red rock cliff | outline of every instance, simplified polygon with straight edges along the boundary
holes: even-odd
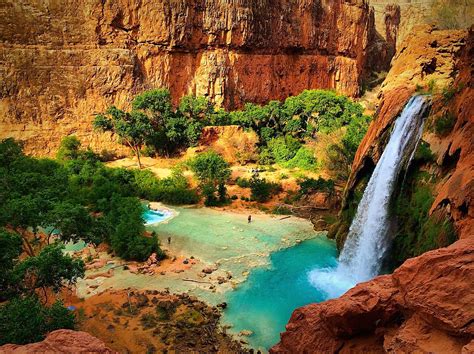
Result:
[[[300,0],[289,2],[282,0],[191,0],[103,1],[95,0],[39,1],[8,0],[0,2],[0,76],[2,81],[0,97],[0,138],[11,136],[25,140],[27,151],[38,154],[52,153],[62,136],[74,133],[95,148],[117,148],[104,136],[92,135],[90,125],[93,115],[111,105],[126,106],[134,94],[148,88],[169,87],[175,100],[188,93],[207,96],[216,102],[229,108],[239,107],[246,101],[260,103],[297,94],[306,88],[332,88],[352,96],[358,94],[366,60],[367,49],[374,32],[373,13],[364,0]]]

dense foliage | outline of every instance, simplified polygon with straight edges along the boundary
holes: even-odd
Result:
[[[49,295],[59,292],[64,285],[75,283],[79,277],[84,277],[84,262],[63,254],[64,242],[82,240],[93,243],[108,242],[115,253],[122,258],[142,261],[147,259],[151,253],[156,252],[159,258],[164,257],[156,236],[146,237],[142,218],[143,208],[138,197],[148,197],[152,200],[171,199],[181,202],[196,201],[196,192],[190,190],[185,179],[179,171],[167,179],[159,180],[145,171],[106,168],[94,152],[81,149],[76,137],[67,137],[62,143],[58,153],[58,161],[28,157],[23,154],[21,146],[11,138],[0,142],[0,245],[2,251],[0,258],[0,301],[4,302],[0,307],[0,342],[24,343],[42,339],[45,333],[56,328],[74,328],[74,315],[58,301],[51,306],[45,305]],[[26,256],[19,257],[25,251]]]
[[[62,305],[61,301],[56,301],[53,305],[49,306],[40,301],[38,295],[40,289],[43,296],[43,300],[47,300],[48,291],[56,293],[66,284],[74,284],[78,278],[84,276],[84,264],[81,260],[73,259],[62,252],[64,246],[59,244],[45,246],[37,256],[32,256],[20,261],[20,255],[22,251],[22,242],[19,234],[0,229],[0,245],[2,252],[0,259],[0,301],[4,301],[0,308],[0,344],[13,343],[21,344],[41,340],[47,332],[61,328],[74,328],[75,322],[74,315]]]
[[[201,153],[189,162],[189,166],[199,180],[201,191],[205,198],[205,204],[209,206],[225,202],[227,198],[225,183],[229,180],[231,173],[229,165],[220,155],[213,151],[207,151],[209,152]]]
[[[433,191],[435,181],[432,176],[425,172],[420,171],[416,163],[407,176],[402,192],[398,194],[393,211],[398,220],[397,225],[399,226],[396,233],[391,254],[393,264],[394,268],[402,263],[408,258],[417,256],[427,251],[447,246],[457,240],[456,233],[452,222],[442,209],[430,215],[429,211],[434,200]]]
[[[179,183],[159,180],[149,175],[143,179],[143,171],[106,168],[96,155],[89,151],[81,150],[71,137],[64,141],[60,150],[61,163],[47,159],[36,159],[23,155],[17,143],[10,139],[0,142],[0,157],[2,161],[0,172],[0,181],[4,187],[0,193],[0,224],[10,227],[20,235],[26,250],[30,256],[34,256],[39,245],[37,235],[40,229],[48,234],[47,244],[53,234],[62,241],[76,241],[80,239],[93,243],[110,242],[113,250],[120,256],[127,259],[145,260],[152,252],[159,252],[157,241],[144,236],[143,221],[141,217],[142,209],[138,196],[157,200],[160,196],[157,190],[162,184]],[[196,192],[188,192],[187,185],[180,179],[181,194],[191,193],[194,197]],[[167,193],[168,198],[180,199],[171,193]],[[28,230],[32,230],[32,238]],[[148,187],[153,184],[156,188]]]
[[[259,178],[256,174],[249,180],[249,184],[251,191],[251,200],[259,202],[265,202],[269,200],[271,196],[276,194],[281,191],[281,187],[279,184],[267,181],[265,178]]]
[[[257,134],[260,153],[257,159],[253,150],[246,148],[239,153],[238,159],[242,164],[254,159],[261,164],[270,164],[277,163],[285,167],[313,170],[318,166],[318,162],[312,150],[304,146],[305,141],[314,139],[318,134],[330,134],[344,128],[340,141],[330,146],[328,151],[329,159],[328,165],[338,179],[345,179],[356,150],[368,127],[369,118],[363,115],[362,106],[335,92],[322,90],[306,90],[297,96],[289,97],[283,102],[271,100],[267,105],[246,104],[242,110],[229,112],[217,109],[204,97],[185,96],[181,99],[177,108],[173,108],[169,91],[164,88],[143,92],[132,101],[132,112],[124,112],[112,106],[106,113],[97,116],[94,123],[97,128],[115,132],[121,141],[132,148],[140,163],[140,153],[146,144],[147,154],[159,153],[168,156],[184,148],[197,144],[204,126],[209,125],[237,125],[253,131]]]
[[[180,149],[195,145],[200,138],[202,129],[211,119],[214,109],[213,105],[206,99],[202,97],[184,96],[181,100],[177,109],[173,109],[169,89],[155,89],[143,93],[135,97],[132,103],[132,109],[129,113],[112,106],[103,114],[97,115],[94,121],[94,125],[98,130],[114,132],[119,137],[119,142],[129,146],[137,157],[139,166],[141,167],[140,154],[145,145],[158,153],[169,156]]]
[[[321,177],[317,179],[311,178],[305,178],[298,180],[298,187],[299,185],[298,196],[300,197],[314,193],[319,192],[324,192],[330,194],[334,193],[335,189],[334,181],[325,179]]]

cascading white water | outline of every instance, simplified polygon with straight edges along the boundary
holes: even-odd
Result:
[[[316,287],[326,292],[330,298],[338,296],[356,284],[370,279],[379,273],[384,256],[390,244],[391,238],[388,234],[389,222],[389,202],[399,174],[403,166],[409,164],[421,135],[423,126],[423,117],[428,105],[426,96],[413,96],[406,105],[401,115],[396,121],[388,143],[367,185],[350,228],[344,247],[339,258],[339,263],[336,269],[316,270],[310,272],[309,277],[311,283]]]

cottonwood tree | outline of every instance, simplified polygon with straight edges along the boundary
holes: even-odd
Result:
[[[93,124],[96,129],[103,131],[109,131],[117,135],[120,143],[130,147],[137,158],[139,168],[142,169],[141,158],[141,150],[146,143],[152,136],[154,131],[153,128],[152,123],[148,115],[140,111],[134,110],[130,112],[126,112],[113,106],[107,110],[105,114],[100,114],[95,117]]]
[[[229,165],[222,157],[222,156],[213,151],[207,151],[209,152],[202,153],[198,155],[189,163],[190,167],[198,179],[200,183],[201,190],[206,199],[205,201],[206,205],[214,205],[220,202],[224,202],[226,198],[226,190],[225,185],[229,178],[230,178],[231,172]]]

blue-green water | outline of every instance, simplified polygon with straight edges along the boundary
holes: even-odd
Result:
[[[295,308],[314,302],[320,302],[326,300],[326,294],[319,291],[310,284],[308,277],[309,272],[318,268],[331,268],[337,265],[337,251],[334,243],[324,237],[317,238],[305,241],[298,245],[271,254],[271,267],[257,268],[251,272],[247,281],[243,283],[234,291],[227,293],[227,299],[228,307],[225,311],[223,321],[233,326],[232,331],[237,333],[243,330],[250,330],[254,333],[248,339],[250,345],[254,348],[268,349],[279,341],[279,333],[285,330],[285,326]]]

